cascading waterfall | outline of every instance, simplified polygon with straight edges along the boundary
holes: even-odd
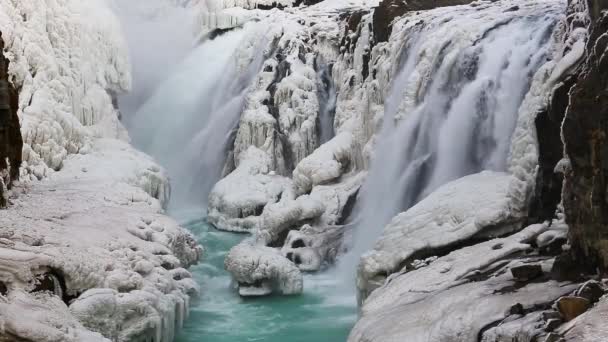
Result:
[[[368,176],[361,192],[361,200],[356,206],[350,250],[340,260],[337,268],[350,288],[354,285],[354,271],[361,255],[372,247],[384,228],[396,214],[407,209],[441,185],[464,176],[484,170],[506,171],[511,138],[519,108],[530,86],[532,76],[549,55],[551,33],[559,14],[557,2],[540,4],[532,8],[527,16],[510,16],[503,14],[493,19],[478,14],[476,8],[466,7],[444,12],[422,25],[418,23],[411,25],[403,45],[401,61],[385,104],[384,119]]]
[[[321,62],[317,75],[319,86],[318,96],[319,102],[319,120],[320,142],[322,144],[330,140],[335,135],[333,124],[336,107],[337,97],[336,90],[331,73],[332,66]]]
[[[243,53],[242,44],[246,29],[237,29],[205,42],[198,47],[174,70],[171,75],[138,110],[131,123],[135,143],[146,152],[158,159],[168,171],[172,181],[172,207],[181,208],[194,205],[206,209],[206,198],[215,182],[220,178],[231,133],[236,126],[240,116],[248,87],[263,62],[263,53],[257,53],[251,62],[245,65],[238,64],[243,60],[238,54]]]
[[[119,107],[123,113],[132,114],[151,96],[157,85],[167,78],[171,70],[182,61],[192,49],[196,19],[193,11],[185,7],[171,5],[165,0],[132,1],[116,0],[111,0],[111,4],[121,21],[131,56],[133,81],[132,91],[127,95],[119,97]],[[124,121],[128,127],[134,119],[133,115],[124,115]]]
[[[465,6],[424,13],[412,20],[404,30],[400,57],[385,104],[383,125],[378,133],[370,170],[354,211],[355,215],[350,225],[354,234],[347,254],[341,257],[337,269],[350,287],[354,287],[355,268],[361,254],[368,250],[394,215],[408,208],[446,182],[483,170],[506,170],[511,137],[520,105],[529,88],[532,75],[549,56],[551,31],[559,14],[558,1],[544,1],[538,4],[526,4],[528,15],[510,14],[497,7],[496,13],[476,7]],[[247,44],[247,33],[257,24],[252,23],[201,43],[189,53],[177,53],[170,58],[177,64],[169,70],[158,70],[159,74],[171,75],[153,91],[147,89],[133,101],[136,113],[126,119],[135,144],[155,158],[168,170],[173,186],[171,209],[205,208],[208,193],[221,175],[232,134],[241,114],[248,87],[261,67],[264,57],[262,50]],[[204,290],[201,304],[192,306],[192,317],[178,341],[242,341],[252,337],[268,340],[307,341],[313,339],[332,341],[343,340],[355,318],[354,293],[335,287],[335,273],[307,275],[307,289],[302,296],[289,299],[273,298],[267,301],[243,301],[228,289],[230,278],[223,268],[223,260],[229,248],[240,241],[241,237],[213,231],[204,220],[196,220],[188,226],[207,247],[209,259],[191,269]],[[330,65],[319,62],[317,70],[320,109],[319,126],[321,144],[331,139],[337,98]],[[241,53],[253,55],[244,58]]]

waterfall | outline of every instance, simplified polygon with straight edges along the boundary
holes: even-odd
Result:
[[[319,103],[319,119],[320,145],[330,140],[335,134],[333,125],[337,100],[336,88],[331,73],[332,65],[330,64],[321,63],[321,64],[317,72],[317,76],[319,87],[318,95]]]
[[[168,170],[172,184],[172,207],[181,207],[194,206],[206,209],[207,196],[215,182],[220,178],[232,132],[238,122],[246,96],[247,88],[263,63],[263,54],[258,51],[253,60],[247,63],[249,56],[244,56],[250,51],[243,46],[248,28],[235,30],[225,33],[203,43],[192,51],[179,65],[172,70],[170,77],[157,88],[152,95],[137,111],[131,121],[130,126],[135,144],[144,151],[153,156]]]
[[[128,44],[132,65],[133,86],[130,94],[119,97],[119,107],[126,115],[123,120],[128,127],[133,119],[132,115],[150,97],[157,85],[166,79],[172,69],[181,62],[186,55],[191,51],[194,37],[196,19],[195,12],[188,8],[172,5],[166,0],[126,1],[121,0],[110,0],[111,5],[119,18]]]
[[[377,141],[368,176],[361,192],[360,200],[355,209],[357,216],[352,223],[353,229],[349,250],[339,261],[337,269],[349,285],[353,284],[354,272],[360,256],[372,247],[384,228],[396,214],[408,209],[442,184],[482,170],[506,171],[511,138],[520,106],[530,87],[532,75],[550,56],[550,38],[561,9],[560,2],[554,1],[528,5],[527,15],[513,15],[492,4],[500,11],[496,15],[485,13],[474,7],[459,7],[444,11],[437,11],[435,16],[411,23],[406,29],[399,65],[386,100],[383,124]]]

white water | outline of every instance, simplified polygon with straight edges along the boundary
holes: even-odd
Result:
[[[331,76],[331,66],[324,63],[322,63],[317,73],[319,92],[318,96],[320,108],[319,109],[319,119],[320,145],[328,141],[335,135],[334,128],[334,117],[336,108],[337,98],[336,89]]]
[[[361,255],[372,248],[384,228],[395,215],[407,209],[441,185],[469,174],[487,170],[504,171],[519,107],[530,85],[532,75],[546,59],[550,33],[558,15],[555,10],[560,8],[557,2],[551,7],[541,5],[528,16],[518,16],[505,21],[504,14],[488,22],[488,14],[479,16],[476,9],[459,10],[463,13],[445,13],[434,18],[422,28],[418,25],[411,28],[404,46],[401,64],[386,101],[384,119],[367,180],[361,191],[360,201],[355,208],[357,215],[352,225],[354,229],[347,254],[340,259],[337,269],[348,287],[354,287],[355,270]]]
[[[240,65],[236,54],[245,36],[245,30],[238,29],[226,33],[195,48],[179,66],[173,69],[171,75],[138,110],[130,124],[130,130],[136,145],[157,159],[169,171],[172,187],[172,207],[193,206],[206,207],[207,195],[220,177],[225,160],[227,146],[232,131],[237,125],[242,109],[248,86],[260,67],[263,57],[260,52],[249,65]]]

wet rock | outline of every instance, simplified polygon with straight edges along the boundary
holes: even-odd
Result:
[[[562,134],[565,146],[565,152],[570,160],[571,169],[565,175],[563,198],[564,210],[569,227],[573,255],[581,263],[604,272],[608,269],[608,120],[608,35],[608,16],[601,15],[602,10],[608,9],[608,2],[600,0],[588,0],[592,22],[586,48],[585,61],[577,77],[576,83],[569,92],[569,103],[562,129]]]
[[[546,312],[542,312],[541,316],[544,321],[548,321],[552,319],[561,319],[561,316],[559,312],[555,311],[544,311]]]
[[[558,309],[565,321],[569,321],[575,318],[585,312],[591,305],[590,301],[584,298],[575,296],[565,296],[558,299],[556,303]]]
[[[516,266],[510,269],[511,272],[516,281],[525,282],[539,277],[543,275],[542,267],[537,264],[526,264],[522,265]]]
[[[554,330],[562,324],[562,320],[557,318],[552,318],[547,321],[544,328],[545,331],[549,332]]]
[[[4,49],[4,42],[2,38],[2,34],[0,31],[0,208],[5,207],[8,201],[6,192],[10,188],[13,181],[18,179],[20,166],[22,161],[22,151],[23,143],[20,128],[19,119],[17,115],[18,103],[18,95],[17,91],[9,79],[8,71],[9,65],[9,61],[1,53]]]
[[[398,18],[408,11],[408,6],[404,0],[383,0],[375,10],[373,16],[373,26],[374,38],[376,42],[382,42],[387,41],[392,31],[392,24],[395,18]]]
[[[605,291],[603,287],[600,282],[594,280],[590,280],[585,283],[576,291],[575,295],[586,299],[590,301],[591,303],[595,303],[604,295]]]
[[[558,342],[562,340],[561,336],[555,333],[549,333],[545,338],[543,341],[544,342]]]

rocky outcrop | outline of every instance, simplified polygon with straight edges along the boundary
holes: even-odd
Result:
[[[373,27],[374,37],[376,42],[382,42],[387,41],[391,33],[393,21],[409,11],[416,11],[433,9],[434,8],[467,4],[472,2],[474,0],[411,0],[407,1],[401,0],[383,0],[374,11],[373,18]]]
[[[0,31],[0,208],[6,207],[8,198],[7,190],[10,189],[12,181],[17,180],[19,175],[19,169],[22,159],[22,150],[23,144],[20,127],[19,119],[17,115],[18,103],[18,92],[10,81],[8,73],[9,61],[1,54],[4,50],[4,41]]]
[[[599,267],[602,272],[608,270],[608,136],[608,25],[608,2],[589,0],[588,4],[592,23],[590,35],[586,48],[586,59],[569,94],[569,104],[562,128],[562,133],[567,159],[563,197],[566,220],[570,227],[570,233],[573,255],[577,261],[593,268]]]

